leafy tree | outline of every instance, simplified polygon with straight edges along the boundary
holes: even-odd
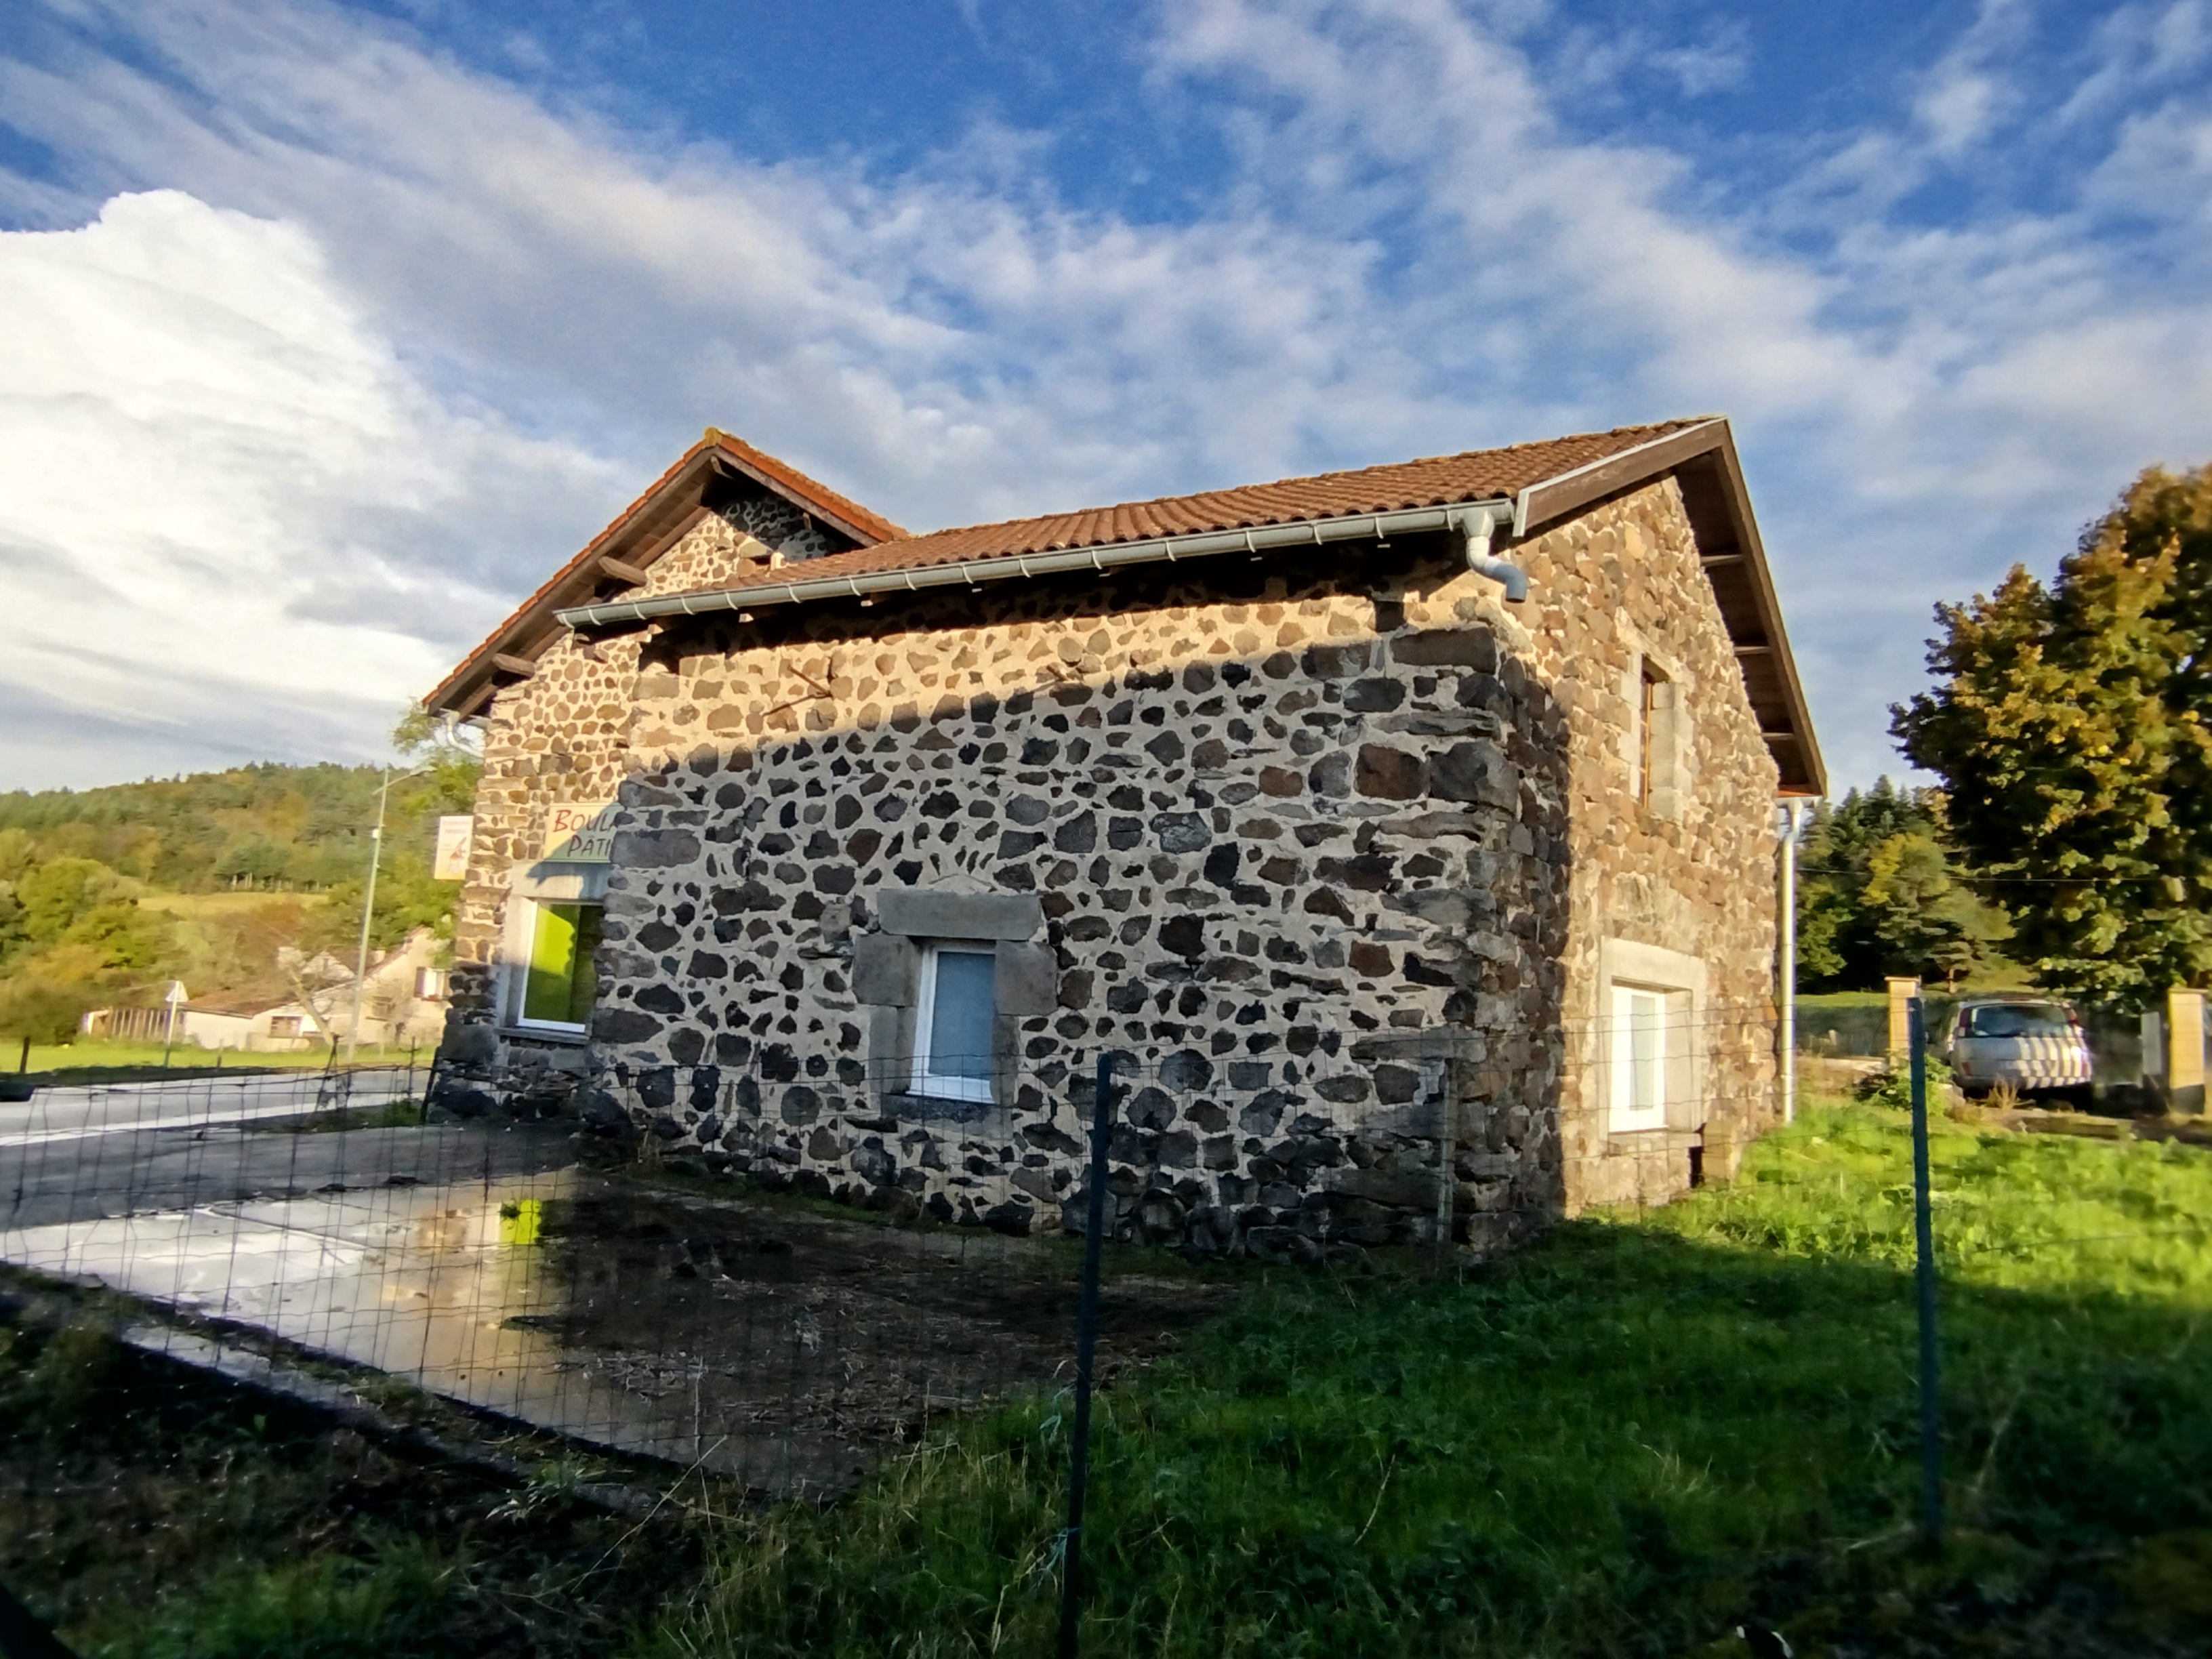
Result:
[[[125,883],[115,872],[95,860],[81,858],[59,858],[33,866],[15,883],[15,897],[22,908],[24,932],[33,944],[55,943],[96,908],[122,901]]]
[[[100,1004],[96,988],[82,981],[58,982],[38,976],[19,975],[0,982],[0,1038],[48,1044],[64,1042],[76,1032],[84,1012]]]
[[[391,739],[395,750],[423,773],[404,797],[407,811],[416,815],[465,813],[471,811],[483,763],[471,729],[450,721],[436,720],[420,706],[410,706],[396,726]]]
[[[291,858],[287,850],[258,834],[243,835],[223,849],[211,868],[217,880],[230,885],[243,881],[252,884],[279,879],[287,874]]]
[[[2020,954],[2042,983],[2138,1006],[2176,983],[2203,983],[2212,969],[2212,466],[2175,475],[2155,466],[2139,476],[2110,513],[2087,530],[2048,587],[2016,565],[1993,594],[1936,610],[1941,635],[1929,644],[1935,688],[1893,709],[1893,730],[1910,759],[1945,779],[1952,832],[2014,917]]]
[[[2008,931],[2005,918],[1961,880],[1944,840],[1942,800],[1932,792],[1899,790],[1885,776],[1869,792],[1851,791],[1839,806],[1817,808],[1801,863],[1799,896],[1799,962],[1802,981],[1811,990],[1870,988],[1891,974],[1953,981],[1993,961]]]

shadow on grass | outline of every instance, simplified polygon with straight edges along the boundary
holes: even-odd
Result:
[[[1648,1216],[1572,1223],[1516,1257],[1448,1284],[1271,1273],[1176,1356],[1105,1398],[1093,1468],[1086,1650],[1178,1655],[1747,1652],[1728,1632],[1749,1620],[1784,1626],[1802,1652],[2203,1652],[2212,1620],[2190,1563],[2212,1568],[2212,1443],[2204,1241],[2180,1239],[2212,1170],[2201,1152],[2140,1147],[2120,1171],[2069,1164],[2115,1149],[2078,1143],[2025,1155],[1988,1136],[1947,1133],[1937,1176],[1983,1261],[1956,1260],[1942,1297],[1948,1491],[1957,1528],[1948,1552],[1931,1559],[1913,1540],[1917,1468],[1909,1205],[1898,1201],[1902,1126],[1885,1114],[1836,1113],[1764,1148],[1741,1187]],[[835,1513],[786,1512],[730,1536],[714,1584],[663,1629],[658,1651],[748,1654],[1049,1652],[1065,1452],[1058,1401],[1000,1415],[899,1462]],[[2081,1244],[2054,1248],[2038,1180],[2070,1170],[2093,1194],[2107,1255],[2131,1204],[2130,1260],[2081,1273]]]
[[[523,1654],[563,1659],[609,1653],[672,1591],[694,1581],[703,1553],[685,1501],[641,1520],[577,1500],[569,1488],[594,1468],[542,1463],[522,1482],[339,1428],[321,1414],[148,1356],[116,1342],[90,1310],[86,1323],[54,1329],[43,1320],[19,1322],[0,1301],[0,1577],[85,1659],[450,1659]]]

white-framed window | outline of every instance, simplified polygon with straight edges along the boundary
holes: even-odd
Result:
[[[1617,1133],[1665,1127],[1668,1119],[1669,1079],[1668,994],[1657,989],[1618,983],[1610,987],[1610,1131]]]
[[[580,1032],[586,1026],[596,993],[595,951],[599,941],[604,905],[598,900],[561,901],[517,897],[511,902],[516,912],[512,932],[514,972],[510,975],[508,1019],[516,1026]]]
[[[995,952],[991,945],[969,942],[933,942],[923,946],[915,1013],[913,1091],[917,1095],[981,1103],[992,1101],[993,1025],[995,1011]]]

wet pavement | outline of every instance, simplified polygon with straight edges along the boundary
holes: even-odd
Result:
[[[578,1167],[565,1125],[475,1125],[297,1133],[206,1124],[129,1131],[72,1145],[74,1164],[58,1143],[0,1145],[0,1260],[114,1289],[187,1314],[267,1333],[312,1352],[384,1371],[432,1392],[610,1449],[720,1471],[769,1494],[845,1489],[884,1452],[915,1441],[935,1419],[1054,1386],[1073,1365],[1077,1254],[1066,1241],[1014,1239],[972,1230],[915,1228],[768,1196],[701,1194]],[[1109,1370],[1162,1350],[1230,1296],[1226,1285],[1165,1273],[1111,1279],[1102,1315],[1101,1358]]]
[[[0,1149],[53,1144],[166,1128],[198,1128],[289,1116],[306,1112],[375,1106],[412,1096],[427,1074],[413,1067],[379,1066],[330,1072],[297,1071],[225,1075],[219,1071],[204,1071],[137,1083],[40,1088],[27,1103],[0,1103]]]
[[[96,1136],[0,1140],[0,1230],[16,1230],[274,1196],[303,1195],[326,1188],[480,1182],[555,1170],[574,1161],[571,1126],[524,1123],[453,1124],[410,1128],[356,1128],[330,1133],[288,1133],[275,1126],[298,1121],[295,1105],[287,1113],[241,1122],[182,1122],[106,1130]]]

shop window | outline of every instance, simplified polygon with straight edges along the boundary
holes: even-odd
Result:
[[[521,1024],[581,1028],[587,1024],[597,989],[594,956],[600,938],[602,906],[597,902],[530,902],[526,957],[522,975],[518,1016]]]

